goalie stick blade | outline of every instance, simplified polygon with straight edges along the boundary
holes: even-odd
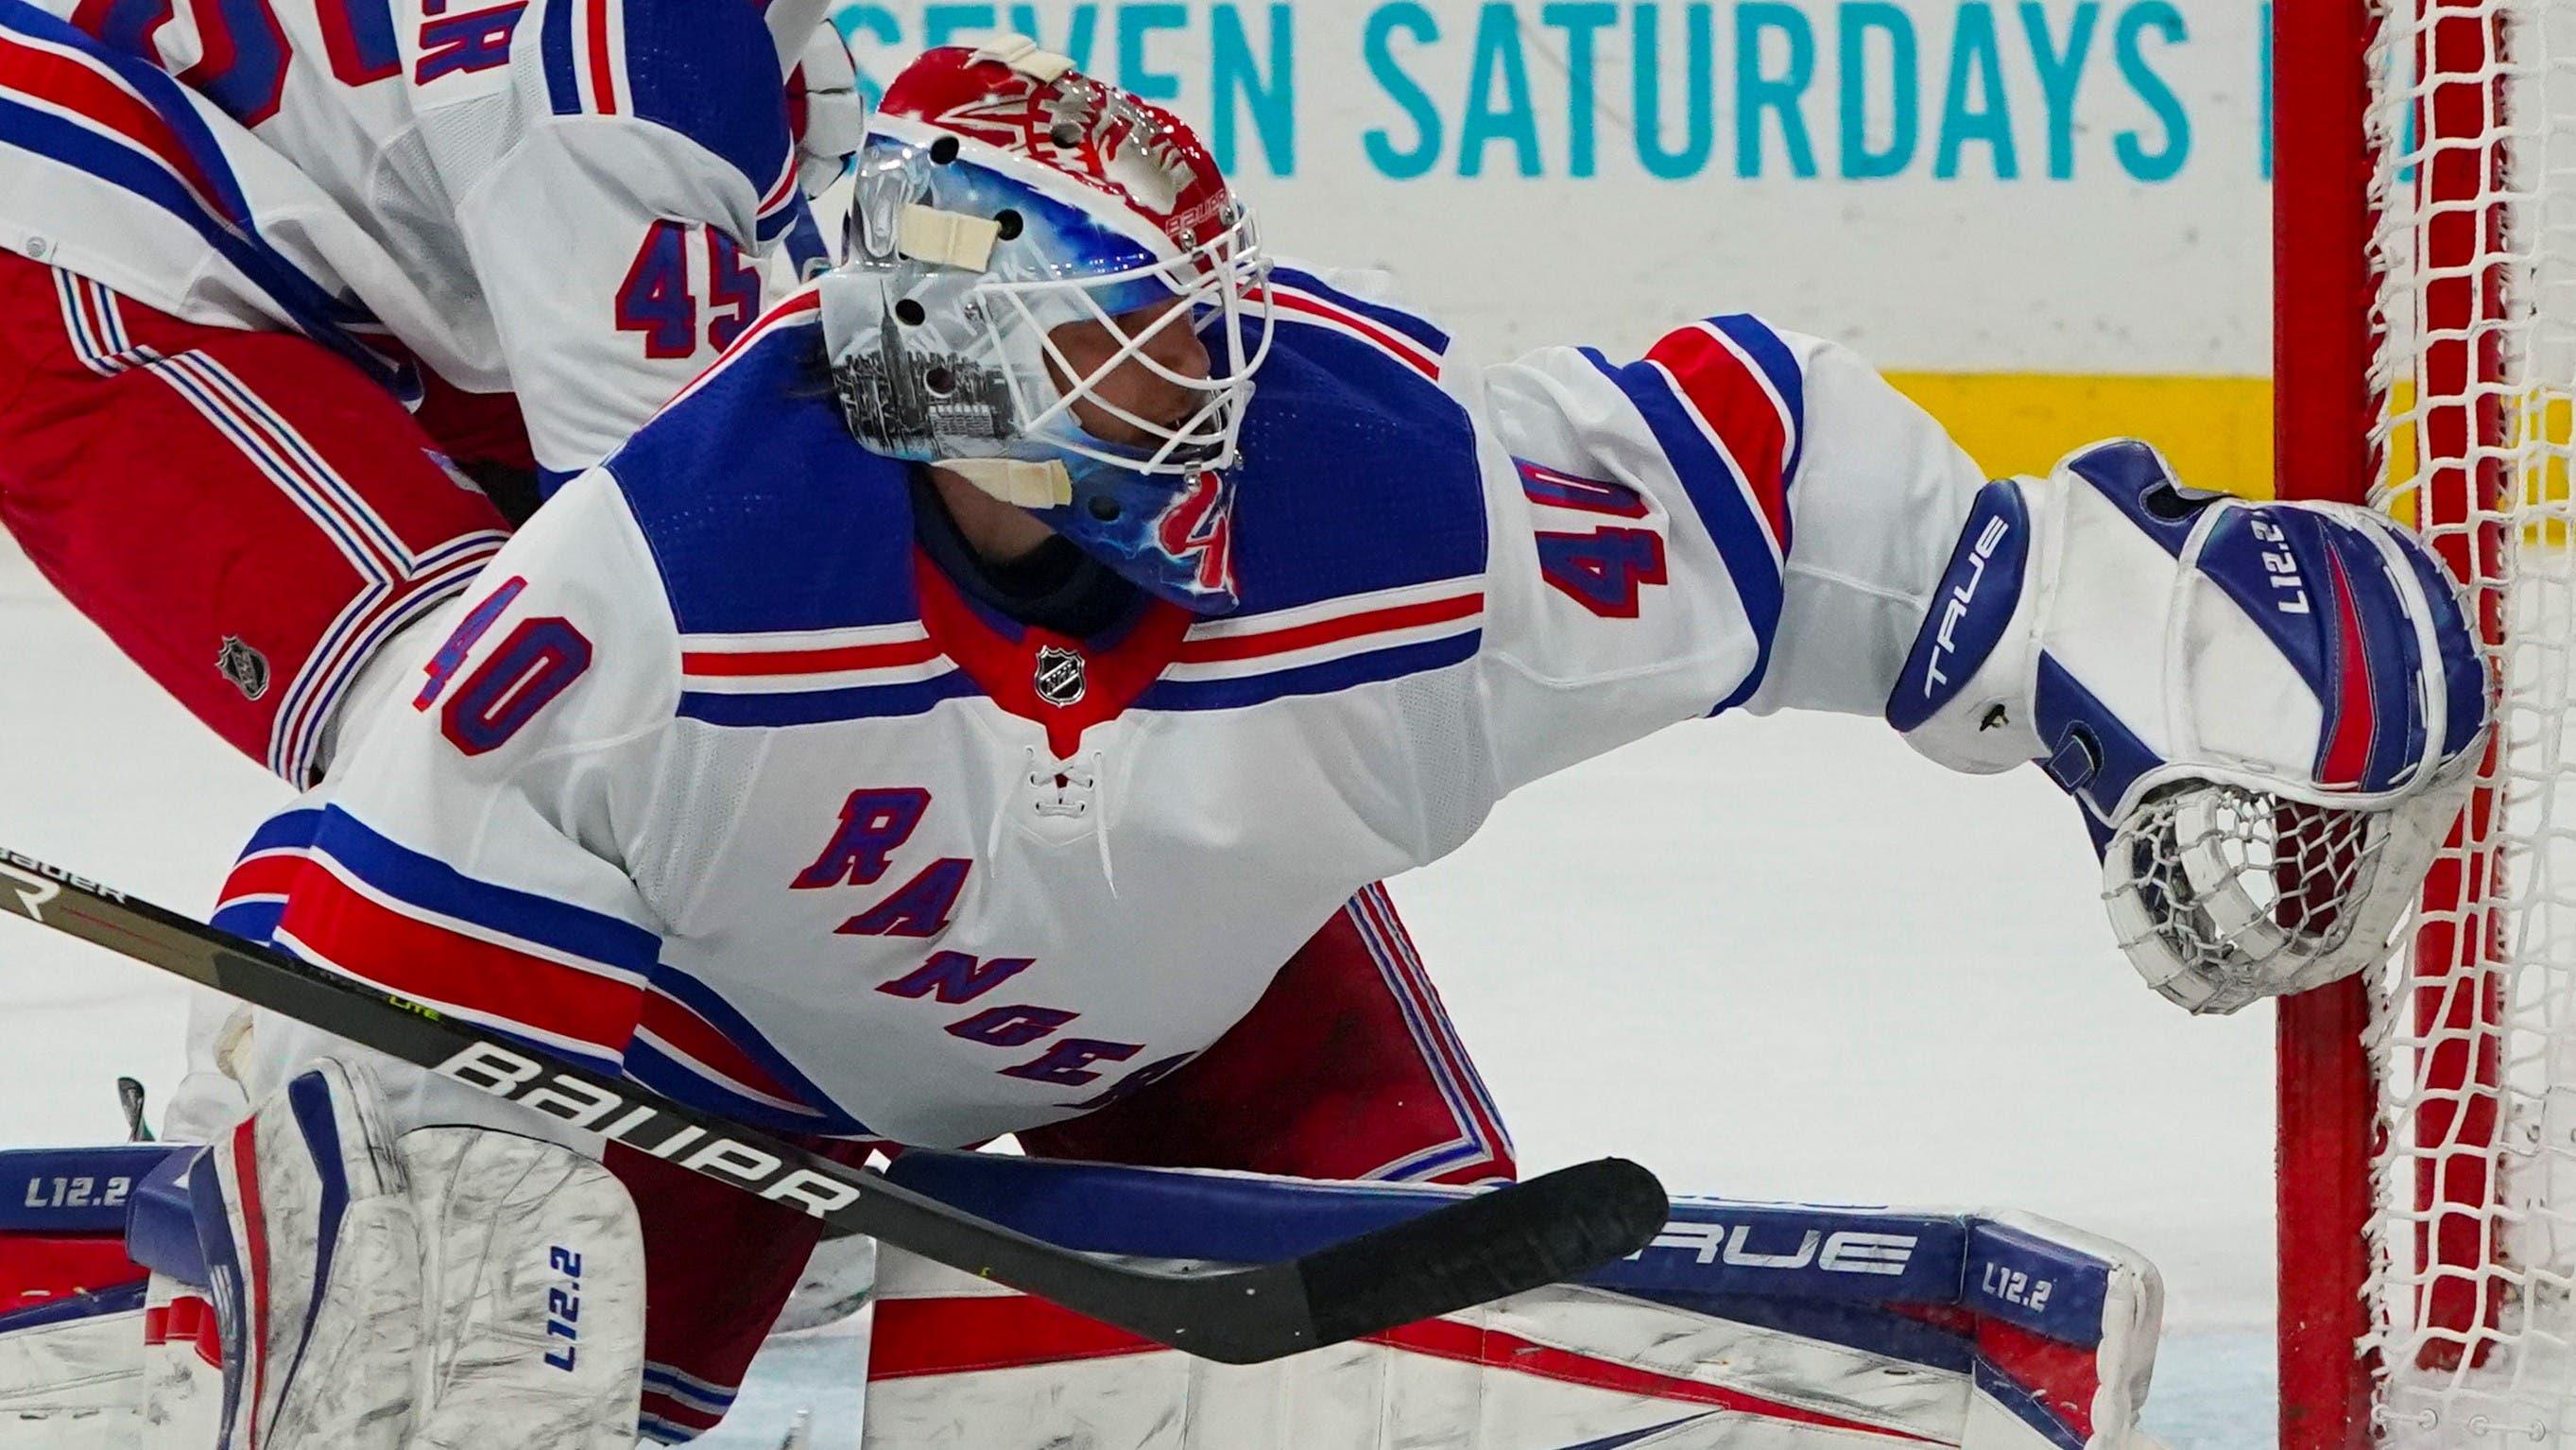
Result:
[[[862,1233],[1187,1352],[1231,1363],[1256,1363],[1471,1306],[1570,1277],[1642,1247],[1663,1224],[1667,1203],[1651,1174],[1631,1163],[1604,1159],[1470,1199],[1300,1258],[1208,1274],[1144,1268],[1035,1239],[908,1189],[871,1170],[850,1168],[761,1132],[670,1100],[629,1081],[601,1076],[528,1043],[500,1037],[413,1002],[0,847],[0,909],[512,1102],[595,1129],[715,1182],[807,1212],[840,1233]],[[639,1144],[629,1129],[649,1124],[653,1136]]]
[[[1644,1248],[1667,1223],[1670,1201],[1652,1173],[1627,1160],[1602,1159],[1555,1171],[1529,1182],[1497,1188],[1285,1262],[1174,1277],[1166,1282],[1191,1297],[1171,1296],[1172,1314],[1151,1337],[1218,1363],[1255,1364],[1430,1319],[1571,1279]]]
[[[1566,1281],[1644,1249],[1666,1225],[1671,1203],[1656,1175],[1629,1159],[1605,1158],[1568,1167],[1315,1252],[1298,1262],[1321,1344],[1334,1343]]]

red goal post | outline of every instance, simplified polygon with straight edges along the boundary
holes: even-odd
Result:
[[[2568,768],[2571,661],[2576,661],[2576,578],[2568,567],[2567,411],[2576,365],[2576,0],[2274,0],[2275,480],[2281,496],[2369,503],[2416,524],[2471,589],[2502,686],[2500,724],[2475,796],[2433,869],[2417,913],[2384,969],[2281,1004],[2278,1021],[2280,1353],[2282,1450],[2576,1447],[2576,776]]]

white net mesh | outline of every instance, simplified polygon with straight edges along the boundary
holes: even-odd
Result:
[[[2151,796],[2123,823],[2105,855],[2105,897],[2124,952],[2164,964],[2193,992],[2180,1000],[2197,1011],[2230,1012],[2275,993],[2294,974],[2345,953],[2359,914],[2350,908],[2380,876],[2392,820],[2386,813],[2317,806],[2235,784],[2193,781]],[[2380,917],[2382,947],[2388,918]]]
[[[2571,651],[2576,653],[2576,579],[2569,562],[2568,401],[2576,389],[2576,0],[2381,0],[2370,134],[2376,169],[2381,476],[2374,497],[2423,529],[2476,590],[2505,691],[2497,742],[2460,833],[2437,860],[2416,924],[2380,981],[2371,1044],[2382,1080],[2371,1338],[2383,1375],[2374,1414],[2386,1444],[2402,1447],[2576,1446],[2576,917],[2576,814],[2558,808],[2568,746]]]

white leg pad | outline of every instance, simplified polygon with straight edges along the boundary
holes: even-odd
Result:
[[[1206,1363],[898,1250],[882,1248],[863,1444],[871,1450],[1366,1450],[1923,1450],[2148,1450],[2135,1428],[2158,1337],[2160,1288],[2152,1266],[2119,1245],[2020,1213],[1918,1212],[1678,1200],[1666,1231],[1646,1250],[1587,1278],[1263,1366]],[[1442,1201],[1445,1191],[994,1160],[897,1168],[897,1176],[982,1215],[1092,1251],[1188,1263],[1233,1263],[1333,1241]]]
[[[641,1390],[645,1289],[640,1222],[626,1190],[604,1167],[557,1144],[469,1127],[414,1130],[401,1142],[429,1249],[435,1318],[425,1361],[425,1407],[404,1450],[634,1450]]]
[[[203,1374],[169,1344],[154,1382],[177,1450],[254,1444],[276,1450],[632,1450],[640,1389],[644,1301],[640,1225],[624,1189],[602,1166],[560,1145],[472,1126],[428,1127],[391,1139],[371,1073],[328,1058],[295,1076],[248,1120],[216,1137],[188,1185],[221,1329],[222,1392],[218,1437],[188,1443],[178,1427],[201,1414]]]
[[[285,1450],[400,1450],[411,1409],[411,1367],[419,1351],[421,1245],[404,1175],[381,1119],[372,1080],[363,1071],[327,1061],[298,1076],[249,1118],[216,1138],[192,1174],[190,1189],[223,1335],[225,1444]]]
[[[0,1326],[0,1444],[15,1444],[20,1433],[51,1450],[129,1450],[137,1443],[142,1305],[86,1296],[47,1305],[42,1313],[20,1313],[12,1326]]]
[[[145,1450],[202,1450],[219,1442],[223,1427],[224,1381],[215,1312],[206,1288],[155,1271],[151,1278],[146,1299],[145,1324],[137,1336],[142,1362],[142,1401]]]

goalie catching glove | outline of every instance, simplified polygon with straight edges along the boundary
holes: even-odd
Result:
[[[1999,480],[1980,493],[1888,703],[1887,718],[1925,755],[1956,769],[1990,773],[2035,759],[2077,801],[2103,861],[2105,897],[2128,958],[2159,993],[2197,1013],[2219,1013],[2335,980],[2378,960],[2471,787],[2490,721],[2488,680],[2459,590],[2421,540],[2381,514],[2341,504],[2262,503],[2180,488],[2154,449],[2123,439],[2073,453],[2048,477]]]

